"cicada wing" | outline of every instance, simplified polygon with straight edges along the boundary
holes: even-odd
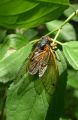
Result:
[[[41,79],[42,80],[44,87],[48,94],[51,95],[53,94],[55,89],[58,78],[59,74],[58,73],[57,60],[56,62],[55,54],[52,52],[51,51],[50,57],[49,64],[48,62],[48,67],[45,74],[44,73],[44,77],[43,75]]]

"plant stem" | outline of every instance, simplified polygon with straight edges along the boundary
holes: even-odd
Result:
[[[56,29],[51,31],[47,34],[45,35],[49,35],[59,30],[60,29],[61,30],[63,26],[71,20],[74,16],[78,15],[78,9],[76,10],[74,10],[76,11],[72,13],[64,22],[60,27]]]
[[[61,31],[59,28],[58,31],[56,35],[55,36],[53,41],[57,41],[56,40],[58,37]]]

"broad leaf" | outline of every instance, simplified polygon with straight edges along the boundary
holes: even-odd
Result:
[[[4,5],[2,2],[0,4],[2,3],[2,5],[0,5],[0,23],[1,26],[12,27],[12,28],[15,27],[24,27],[29,28],[43,23],[47,21],[49,21],[56,18],[68,7],[69,3],[69,1],[67,0],[56,0],[58,1],[52,0],[53,1],[49,0],[51,1],[45,0],[41,1],[39,0],[33,1],[35,0],[30,1],[26,0],[26,1],[21,0],[17,1],[17,0],[12,1],[8,0],[10,1],[6,1]],[[57,11],[58,9],[58,13]]]
[[[24,85],[26,86],[23,91],[21,91],[18,95],[18,91],[21,81],[17,84],[15,85],[11,85],[8,91],[7,104],[6,106],[7,120],[12,120],[16,119],[23,120],[31,120],[29,119],[36,120],[44,120],[45,118],[48,107],[48,102],[47,97],[45,92],[44,90],[41,94],[37,94],[37,91],[36,93],[34,86],[34,82],[32,82],[34,81],[30,82],[29,86],[27,83],[26,85],[27,81],[31,81],[28,78],[27,74],[25,80],[24,78],[25,82],[24,80]]]
[[[72,41],[70,42],[64,43],[63,48],[63,52],[67,60],[72,67],[76,70],[78,70],[78,42],[76,41]]]
[[[38,3],[33,1],[29,2],[31,1],[25,0],[27,1],[20,0],[18,1],[16,0],[12,1],[10,0],[8,1],[4,4],[0,5],[0,11],[3,11],[1,12],[0,12],[0,16],[8,16],[12,15],[10,16],[14,15],[18,15],[18,14],[26,12],[38,5]],[[1,2],[0,1],[0,3],[1,3]]]

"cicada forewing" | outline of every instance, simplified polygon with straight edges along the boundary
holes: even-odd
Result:
[[[54,52],[53,51],[52,49],[50,52],[50,55],[48,63],[47,68],[47,69],[45,73],[41,78],[41,80],[46,91],[49,95],[52,95],[54,93],[58,79],[59,75],[57,63],[56,57]]]

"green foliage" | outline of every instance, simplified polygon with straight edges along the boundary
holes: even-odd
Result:
[[[41,120],[45,119],[45,117],[48,107],[48,103],[45,92],[44,90],[40,95],[36,93],[35,89],[34,88],[34,82],[32,82],[24,89],[25,90],[20,92],[23,92],[18,94],[18,88],[16,84],[16,86],[12,85],[11,86],[8,91],[7,106],[7,120],[12,120],[16,119],[23,120],[21,119],[25,120],[27,119],[30,120],[28,119],[37,120]],[[25,86],[28,79],[27,75],[25,80],[24,78],[25,82],[26,80],[25,84]]]
[[[5,120],[5,115],[7,120],[53,120],[61,120],[78,119],[78,76],[78,47],[77,36],[76,32],[78,32],[76,28],[72,26],[77,23],[78,19],[77,17],[72,18],[71,16],[69,17],[69,14],[72,14],[73,10],[67,6],[69,6],[69,1],[67,0],[18,0],[20,1],[12,0],[14,1],[8,0],[2,0],[4,1],[0,1],[0,26],[5,27],[0,29],[0,120]],[[46,71],[42,77],[40,79],[38,74],[32,75],[29,74],[28,71],[29,58],[37,43],[40,39],[42,35],[51,34],[49,33],[53,33],[50,35],[57,45],[56,49],[52,49],[50,59],[48,63],[48,67]],[[68,20],[64,22],[64,17],[68,16],[69,18]],[[78,8],[78,4],[74,4],[76,5],[72,5],[77,9]],[[69,22],[69,21],[71,17],[74,23]],[[58,32],[60,28],[62,32]],[[59,27],[62,25],[63,29]],[[59,20],[56,19],[59,17]],[[5,28],[9,28],[10,29],[5,29]],[[65,10],[67,8],[69,9]],[[56,32],[51,32],[54,31]]]
[[[76,41],[72,41],[70,42],[64,43],[63,48],[63,52],[70,65],[75,69],[78,70],[78,42]]]
[[[24,27],[29,28],[34,26],[38,26],[36,25],[41,24],[47,21],[49,21],[58,17],[64,10],[65,9],[68,7],[69,3],[69,1],[67,0],[56,0],[58,1],[52,0],[53,1],[49,0],[51,1],[45,0],[35,0],[37,1],[31,0],[33,1],[25,0],[26,1],[22,0],[18,0],[20,1],[15,0],[13,1],[8,1],[4,2],[0,1],[0,25],[4,26],[5,27]]]

